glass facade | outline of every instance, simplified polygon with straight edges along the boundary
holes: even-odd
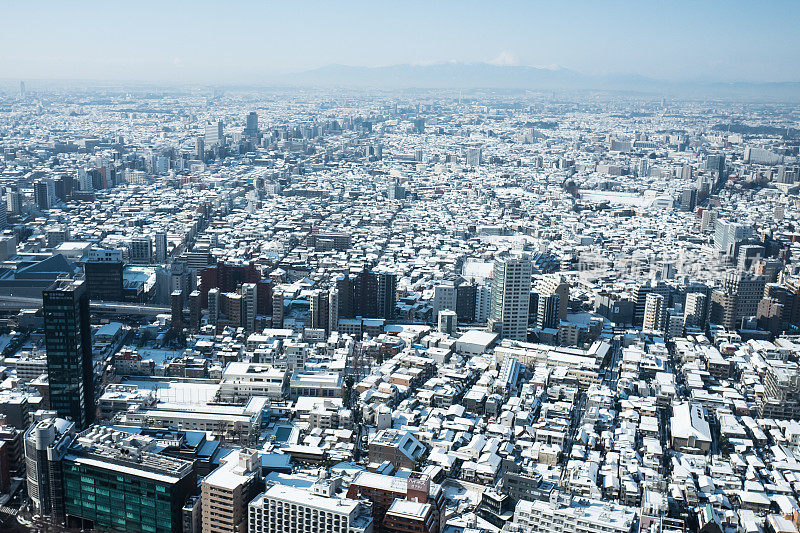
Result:
[[[109,463],[108,469],[78,463],[66,458],[63,469],[64,483],[64,502],[68,523],[76,524],[78,519],[90,522],[95,529],[118,532],[178,533],[182,530],[181,510],[195,483],[193,475],[187,475],[175,483],[170,483],[120,472],[113,469],[113,463]]]
[[[77,282],[59,282],[48,290],[43,291],[43,308],[50,400],[51,408],[57,412],[59,417],[74,421],[79,430],[89,426],[93,420],[95,410],[90,328],[89,319],[89,300],[85,285],[81,280]]]

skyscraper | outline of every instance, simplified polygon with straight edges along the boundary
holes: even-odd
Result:
[[[222,120],[208,122],[205,127],[205,136],[204,143],[206,147],[211,147],[224,144],[223,124]]]
[[[742,224],[717,220],[715,226],[714,244],[717,249],[729,255],[733,255],[736,243],[740,242],[753,236],[753,230],[752,226],[746,224]]]
[[[479,148],[471,147],[466,150],[466,165],[469,167],[476,167],[480,166],[481,162],[481,149]]]
[[[22,209],[22,196],[20,192],[15,190],[11,190],[7,192],[6,198],[6,202],[7,212],[13,214],[19,214]]]
[[[706,323],[707,313],[707,306],[708,300],[706,294],[699,292],[693,292],[686,295],[686,300],[684,318],[684,327],[704,328]]]
[[[242,322],[245,327],[247,333],[251,333],[255,331],[255,319],[257,312],[257,287],[255,283],[243,283],[241,289],[243,310],[242,314],[243,318]]]
[[[690,212],[695,210],[697,199],[697,190],[694,188],[687,188],[682,191],[680,199],[680,210],[686,212]]]
[[[498,333],[504,338],[523,341],[527,339],[527,327],[530,298],[529,294],[531,285],[532,263],[527,257],[506,257],[495,260],[491,293],[491,304],[489,322],[489,329]]]
[[[338,331],[339,309],[339,291],[336,286],[329,288],[328,297],[329,310],[328,315],[328,332]]]
[[[272,296],[272,328],[282,328],[284,319],[284,295],[282,290],[274,290]]]
[[[56,418],[45,418],[34,423],[25,434],[24,443],[27,488],[34,512],[38,514],[52,517],[53,521],[60,524],[64,524],[64,505],[61,480],[62,460],[67,453],[67,449],[75,435],[75,424],[64,419]]]
[[[184,293],[180,290],[174,290],[171,294],[170,302],[171,314],[171,329],[173,333],[178,334],[183,330],[183,313]]]
[[[377,274],[378,282],[377,301],[378,313],[378,317],[383,319],[390,320],[394,318],[394,314],[396,303],[396,289],[397,281],[396,274],[389,272],[380,272]]]
[[[664,331],[666,312],[665,298],[663,295],[653,292],[647,294],[646,298],[643,322],[643,330]]]
[[[122,301],[123,287],[123,274],[124,266],[121,261],[88,261],[84,263],[84,273],[87,284],[89,298],[93,300]]]
[[[208,291],[208,304],[209,316],[208,323],[216,327],[218,321],[220,309],[220,290],[217,288],[213,288]]]
[[[539,295],[539,299],[548,297],[552,295],[558,295],[559,299],[558,303],[557,316],[557,320],[566,320],[569,301],[569,286],[561,275],[555,274],[543,276],[536,285],[536,291]],[[559,327],[557,321],[554,327]]]
[[[245,136],[250,139],[255,139],[258,135],[258,116],[256,112],[252,110],[247,116],[246,121]]]
[[[327,331],[329,327],[329,320],[328,316],[329,310],[328,291],[321,289],[316,289],[311,293],[310,298],[311,328],[314,329],[323,329]]]
[[[7,221],[7,203],[4,201],[0,201],[0,231],[6,228],[8,224]]]
[[[199,330],[201,314],[200,293],[198,290],[193,290],[189,296],[190,318],[189,327],[194,334]]]
[[[536,327],[540,329],[553,328],[558,328],[560,321],[558,313],[560,306],[561,298],[559,294],[538,295],[536,292],[537,296]]]
[[[57,412],[58,416],[72,420],[80,431],[84,429],[94,421],[95,410],[93,372],[89,315],[89,299],[84,281],[60,280],[43,292],[43,311],[51,408]]]
[[[205,145],[203,137],[198,136],[195,140],[195,158],[201,161],[205,159]]]
[[[166,263],[167,257],[167,234],[163,232],[156,233],[154,238],[155,244],[155,262],[159,264]]]
[[[54,181],[51,179],[44,179],[34,183],[34,191],[35,201],[38,208],[44,210],[50,209],[52,207],[55,197],[55,190]]]
[[[714,171],[720,174],[724,173],[726,167],[725,158],[725,154],[712,154],[707,156],[706,160],[705,165],[706,170]]]

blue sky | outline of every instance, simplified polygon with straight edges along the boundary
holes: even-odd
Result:
[[[588,74],[636,74],[672,80],[800,81],[800,1],[557,1],[389,1],[270,2],[137,0],[126,2],[5,1],[0,22],[0,78],[140,80],[144,81],[235,82],[258,81],[278,73],[300,71],[332,64],[375,66],[409,63],[422,64],[450,61],[562,67]]]

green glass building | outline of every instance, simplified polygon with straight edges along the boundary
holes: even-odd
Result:
[[[64,506],[68,527],[72,527],[114,532],[178,533],[182,532],[182,509],[188,497],[198,489],[191,461],[162,456],[146,450],[149,439],[128,435],[104,427],[96,427],[78,437],[63,461]]]

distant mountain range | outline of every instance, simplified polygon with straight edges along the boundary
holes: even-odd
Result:
[[[800,99],[800,82],[772,83],[734,82],[685,82],[665,81],[634,75],[610,75],[598,76],[586,75],[566,69],[550,69],[525,66],[501,66],[485,63],[442,63],[430,65],[412,65],[406,64],[381,67],[361,67],[333,65],[284,76],[281,82],[299,85],[389,88],[509,89],[554,91],[559,90],[598,91],[626,91],[647,93],[692,95],[705,97],[722,96],[738,96]]]

